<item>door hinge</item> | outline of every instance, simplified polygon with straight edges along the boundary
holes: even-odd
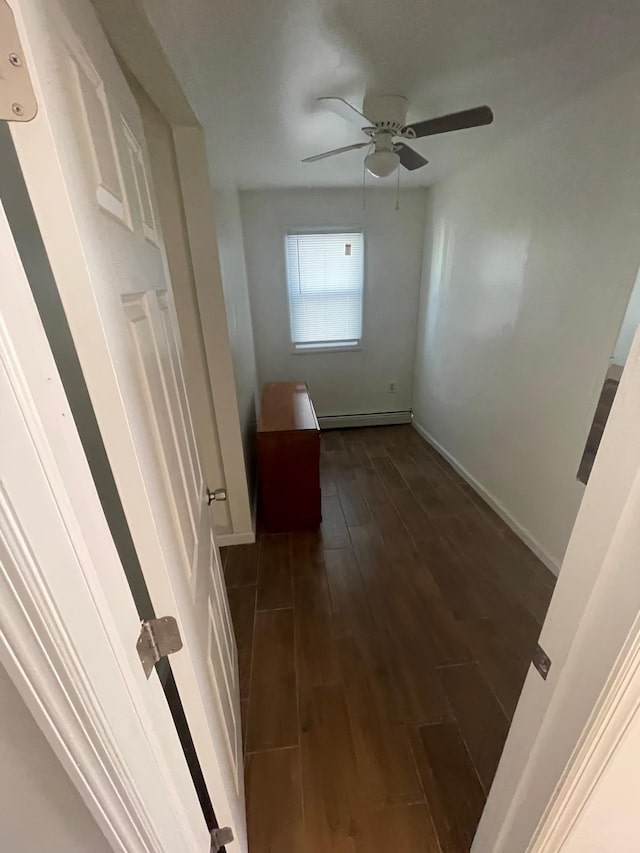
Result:
[[[145,674],[148,679],[156,663],[163,658],[182,649],[183,643],[176,619],[170,616],[143,621],[136,646]]]
[[[212,830],[211,835],[211,853],[219,853],[226,844],[230,844],[234,839],[233,832],[230,827],[223,827]]]
[[[206,492],[208,505],[215,501],[227,501],[227,492],[226,488],[219,488],[212,491],[207,486]]]
[[[26,122],[33,119],[37,112],[37,103],[25,59],[12,10],[5,0],[0,0],[0,120]]]
[[[546,680],[552,663],[549,657],[538,643],[533,653],[532,662],[533,664],[543,679]]]

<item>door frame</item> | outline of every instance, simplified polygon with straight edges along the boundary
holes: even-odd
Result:
[[[209,836],[157,673],[146,682],[135,648],[139,621],[120,559],[115,548],[54,359],[3,207],[0,200],[0,269],[6,286],[0,289],[0,371],[4,372],[22,419],[21,432],[37,457],[41,482],[25,482],[23,491],[0,472],[0,543],[5,553],[0,568],[0,661],[112,848],[123,853],[172,853],[177,849],[202,853]],[[58,541],[62,530],[67,544],[65,564],[52,556],[44,562],[36,542]],[[43,512],[36,530],[24,507],[39,504],[44,497],[56,513]],[[122,625],[131,625],[132,637],[122,637]],[[117,715],[106,710],[117,702]],[[2,440],[18,440],[13,432]]]
[[[536,831],[530,847],[530,853],[555,853],[562,850],[564,844],[570,841],[572,832],[590,798],[597,794],[597,788],[607,767],[623,744],[624,735],[640,713],[640,614],[634,622],[625,645],[618,658],[601,696],[577,745],[572,757]]]
[[[186,230],[189,270],[195,289],[195,302],[179,280],[174,282],[174,299],[183,338],[188,339],[193,334],[202,336],[205,356],[204,379],[209,384],[213,406],[213,429],[217,428],[224,483],[209,483],[210,488],[226,487],[230,526],[216,528],[216,541],[220,547],[255,542],[255,498],[250,493],[238,404],[217,241],[211,237],[217,233],[213,189],[207,155],[205,134],[161,48],[141,5],[137,0],[91,0],[103,28],[118,58],[125,69],[152,102],[172,130],[180,197],[177,202],[183,211]],[[171,267],[171,244],[166,240],[166,250]],[[204,453],[205,475],[212,468]],[[155,184],[163,176],[154,174]]]

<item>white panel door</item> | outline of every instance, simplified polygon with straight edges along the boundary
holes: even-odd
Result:
[[[183,378],[181,350],[151,184],[142,125],[137,106],[88,0],[11,0],[40,108],[33,122],[12,125],[12,133],[24,175],[68,320],[124,509],[156,613],[177,616],[185,648],[172,658],[172,667],[218,821],[233,828],[238,849],[246,849],[237,656],[230,619]]]
[[[155,672],[147,682],[134,646],[141,626],[100,502],[65,393],[0,201],[0,409],[2,413],[2,439],[0,443],[0,659],[114,851],[121,853],[207,853],[210,839],[160,682]]]

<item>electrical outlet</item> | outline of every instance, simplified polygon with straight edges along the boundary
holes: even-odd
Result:
[[[387,383],[387,389],[389,393],[396,393],[397,389],[397,381],[393,380],[392,380]]]

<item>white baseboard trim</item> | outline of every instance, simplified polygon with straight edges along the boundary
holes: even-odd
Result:
[[[219,547],[224,547],[233,545],[248,544],[255,542],[256,538],[254,530],[238,532],[234,533],[224,534],[216,536],[216,542]]]
[[[412,411],[403,411],[361,414],[332,415],[328,416],[318,417],[318,422],[321,429],[392,425],[412,423]]]
[[[498,499],[485,489],[479,481],[472,475],[432,436],[420,424],[413,420],[412,424],[421,437],[436,449],[452,466],[457,472],[501,518],[554,575],[558,576],[560,569],[560,564],[546,552],[529,531],[514,518]]]

